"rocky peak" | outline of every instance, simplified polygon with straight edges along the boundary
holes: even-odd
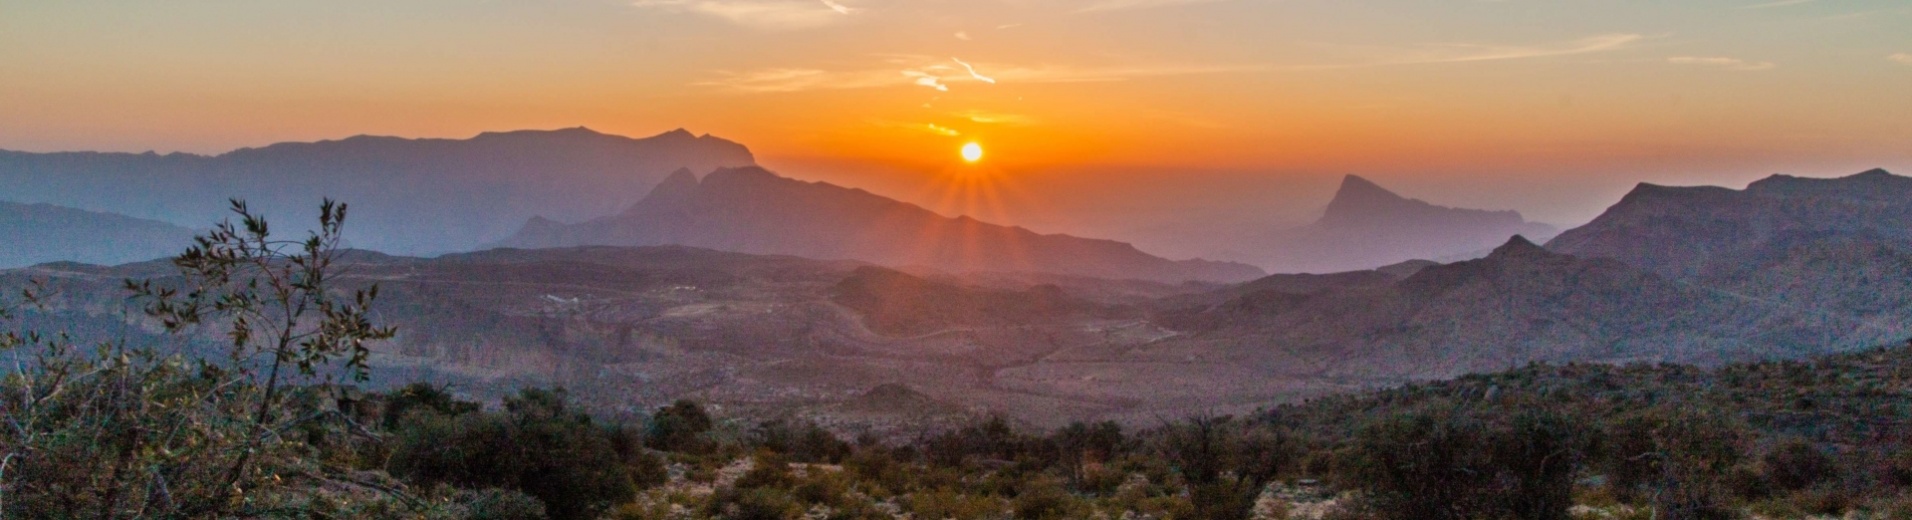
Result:
[[[1519,235],[1514,235],[1504,244],[1498,247],[1491,252],[1488,258],[1542,258],[1554,256],[1555,254]]]

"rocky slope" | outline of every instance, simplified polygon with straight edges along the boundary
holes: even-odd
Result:
[[[1743,190],[1714,187],[1668,187],[1643,183],[1592,222],[1564,233],[1547,244],[1550,249],[1579,256],[1615,259],[1671,277],[1687,279],[1736,278],[1820,242],[1859,241],[1912,251],[1912,178],[1895,176],[1883,170],[1873,170],[1838,179],[1813,179],[1776,175],[1753,183]]]

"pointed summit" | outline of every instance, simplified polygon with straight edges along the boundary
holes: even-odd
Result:
[[[1551,256],[1554,254],[1520,235],[1514,235],[1504,244],[1495,249],[1490,253],[1489,258],[1527,258]]]
[[[1382,197],[1396,199],[1403,198],[1371,181],[1357,175],[1346,175],[1343,180],[1336,195],[1336,199],[1349,198]]]
[[[658,210],[675,208],[684,201],[694,196],[699,186],[699,179],[689,168],[680,168],[654,187],[643,199],[626,209],[625,214],[629,215],[643,207]]]

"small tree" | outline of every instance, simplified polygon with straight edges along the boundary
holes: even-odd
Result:
[[[333,285],[347,206],[327,200],[321,206],[318,229],[299,241],[272,238],[266,221],[235,199],[231,207],[241,222],[223,221],[173,261],[178,277],[123,283],[147,318],[177,341],[144,336],[79,347],[60,334],[9,333],[0,345],[16,355],[32,349],[31,359],[5,378],[0,403],[10,427],[0,437],[7,452],[0,463],[0,513],[30,511],[57,516],[114,518],[124,516],[204,517],[251,514],[290,507],[287,497],[273,495],[292,480],[349,481],[337,472],[300,456],[300,443],[286,432],[322,421],[350,421],[335,409],[287,399],[289,385],[331,381],[336,374],[364,380],[369,342],[393,337],[394,329],[373,324],[368,309],[377,296],[377,286],[342,293]],[[341,360],[343,374],[330,371]]]

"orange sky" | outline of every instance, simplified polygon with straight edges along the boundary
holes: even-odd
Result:
[[[679,127],[745,142],[770,166],[793,176],[837,181],[910,200],[955,166],[961,143],[977,141],[989,149],[988,167],[1027,186],[1026,200],[993,216],[1038,227],[1099,226],[1114,234],[1160,215],[1219,213],[1241,224],[1300,218],[1340,174],[1359,173],[1437,203],[1519,209],[1537,219],[1566,223],[1589,218],[1636,181],[1736,184],[1777,171],[1830,176],[1881,166],[1912,173],[1912,9],[1900,0],[1821,0],[1656,2],[1477,0],[1334,2],[1314,0],[622,0],[211,1],[143,2],[75,0],[0,4],[0,149],[222,152],[276,141],[326,139],[358,134],[464,137],[488,130],[585,126],[612,133],[643,136]]]

